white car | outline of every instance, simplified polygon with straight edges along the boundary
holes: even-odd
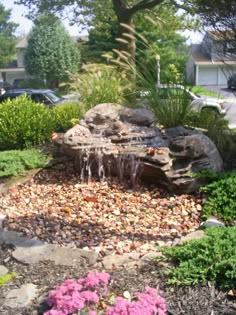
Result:
[[[167,99],[170,97],[173,98],[173,96],[176,97],[183,97],[190,100],[191,102],[192,109],[199,112],[202,111],[214,111],[219,114],[223,115],[226,113],[225,106],[225,101],[222,99],[214,98],[206,96],[200,96],[195,94],[181,85],[168,85],[160,84],[162,85],[157,85],[157,90],[159,94],[160,92],[160,98]]]

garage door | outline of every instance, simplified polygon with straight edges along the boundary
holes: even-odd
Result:
[[[218,76],[217,67],[205,67],[199,66],[198,79],[198,84],[201,85],[217,85],[218,83]]]

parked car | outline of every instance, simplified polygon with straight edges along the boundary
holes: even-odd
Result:
[[[46,89],[12,89],[14,90],[9,90],[2,95],[0,97],[0,102],[3,102],[8,99],[13,99],[20,96],[25,94],[29,96],[31,99],[37,103],[42,103],[48,106],[49,107],[53,107],[58,104],[65,103],[69,101],[68,99],[65,99],[56,95],[52,90]]]
[[[236,73],[229,77],[227,84],[229,90],[230,89],[233,87],[236,88]]]
[[[11,83],[9,83],[5,81],[0,81],[0,95],[4,94],[6,91],[12,88],[10,84]]]
[[[161,99],[177,98],[181,98],[189,100],[191,103],[192,110],[199,112],[202,111],[213,111],[219,114],[224,115],[226,112],[225,107],[225,103],[223,99],[214,98],[206,96],[200,96],[195,94],[181,85],[166,85],[162,84],[157,86],[157,90],[159,94]]]

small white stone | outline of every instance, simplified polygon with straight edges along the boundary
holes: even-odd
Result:
[[[5,266],[1,265],[0,266],[0,276],[4,275],[8,273],[8,270]]]

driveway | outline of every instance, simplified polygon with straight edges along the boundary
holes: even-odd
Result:
[[[236,89],[228,89],[226,85],[224,86],[206,86],[204,87],[210,91],[214,92],[226,98],[232,99],[231,98],[236,100]]]
[[[234,89],[232,90],[227,88],[227,86],[205,86],[205,88],[220,95],[224,97],[226,102],[225,106],[226,108],[226,117],[229,121],[229,124],[230,128],[236,128],[236,89]]]

